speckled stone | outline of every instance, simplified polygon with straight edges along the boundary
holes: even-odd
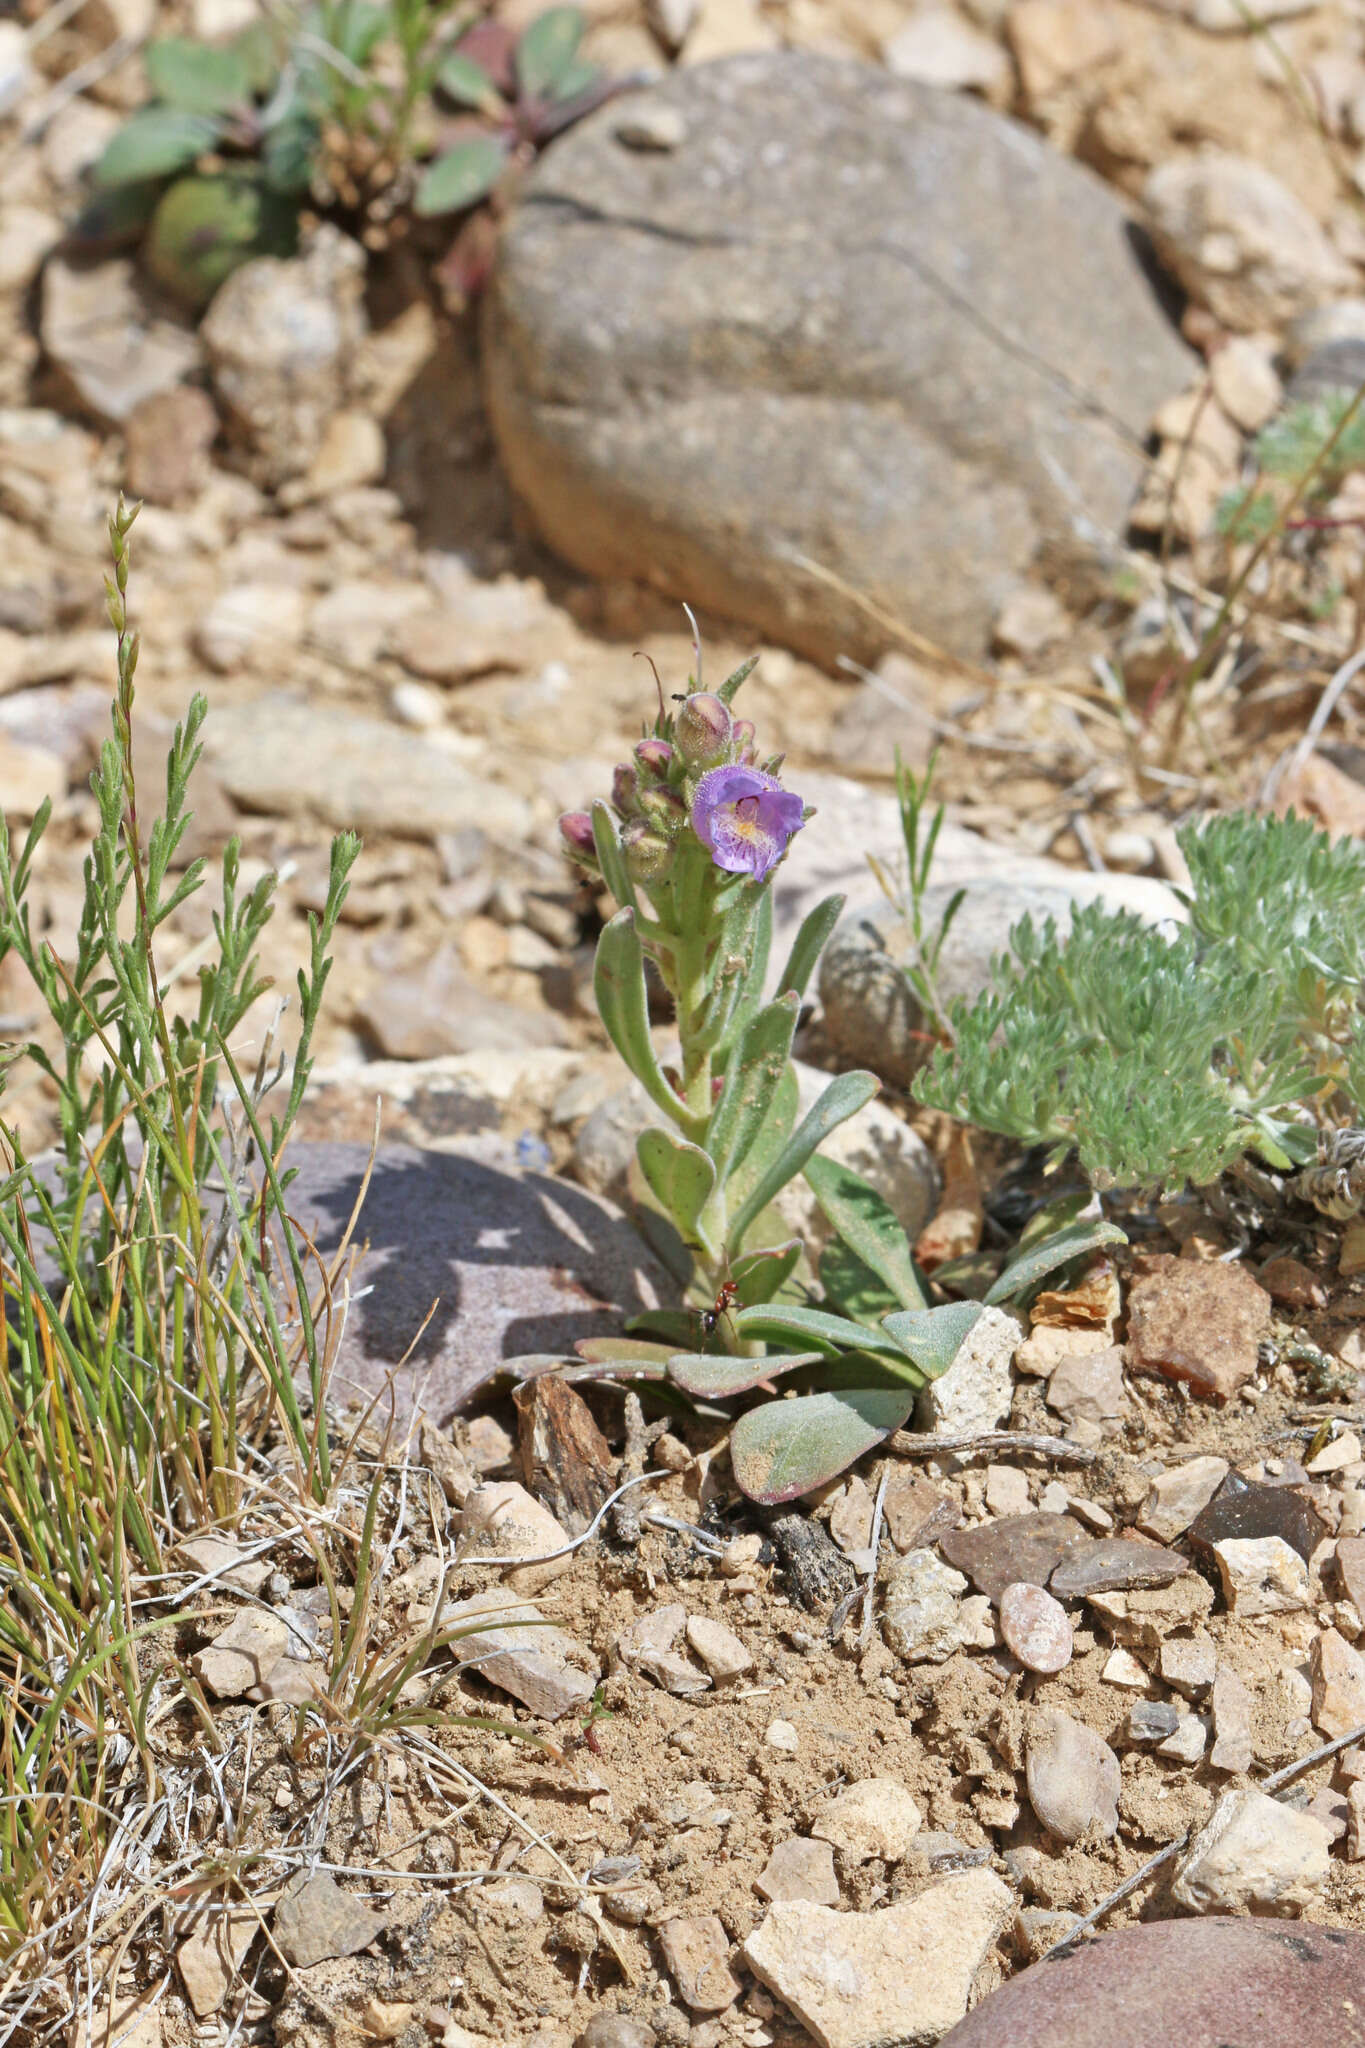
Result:
[[[1248,1918],[1158,1921],[1117,1930],[1066,1956],[1034,1965],[986,1999],[942,2040],[941,2048],[1235,2048],[1319,2048],[1365,2048],[1365,1937],[1362,1933],[1301,1923],[1288,1927]]]
[[[1086,1540],[1079,1524],[1068,1516],[1044,1511],[1007,1517],[947,1533],[940,1541],[941,1554],[960,1571],[966,1573],[978,1590],[997,1602],[1007,1585],[1024,1582],[1045,1586],[1058,1564],[1073,1546]]]
[[[1007,1646],[1026,1669],[1048,1675],[1061,1671],[1071,1660],[1073,1644],[1072,1623],[1061,1603],[1042,1588],[1025,1582],[1006,1587],[999,1598],[999,1628]]]

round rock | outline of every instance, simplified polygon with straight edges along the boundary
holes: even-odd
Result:
[[[1360,1989],[1365,1980],[1365,1933],[1298,1922],[1292,1928],[1256,1919],[1220,1917],[1146,1923],[1111,1932],[1069,1954],[1027,1969],[985,2000],[944,2038],[940,2048],[1130,2048],[1281,2048],[1290,2028],[1296,2048],[1346,2048],[1365,2041]]]
[[[999,1598],[999,1621],[1001,1633],[1008,1648],[1027,1669],[1044,1675],[1061,1671],[1071,1660],[1073,1645],[1072,1621],[1058,1600],[1042,1588],[1028,1583],[1017,1583],[1006,1587]]]
[[[1028,1796],[1035,1814],[1044,1827],[1067,1844],[1078,1842],[1094,1827],[1107,1839],[1116,1833],[1121,1774],[1117,1758],[1107,1744],[1087,1726],[1060,1710],[1046,1710],[1035,1717],[1029,1736],[1026,1769]]]
[[[633,125],[654,108],[677,115],[683,139],[667,153],[624,144],[619,103],[586,120],[537,163],[507,228],[484,310],[489,412],[508,474],[547,542],[589,575],[645,579],[822,660],[885,650],[874,608],[910,617],[939,644],[979,653],[1002,604],[1050,536],[1074,557],[1080,532],[1121,528],[1142,470],[1135,447],[1157,405],[1188,382],[1190,363],[1141,266],[1122,204],[1097,178],[1025,128],[968,99],[858,63],[785,50],[684,67],[630,103]],[[1097,404],[1122,431],[1095,431]]]

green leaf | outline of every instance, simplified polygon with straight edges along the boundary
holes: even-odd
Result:
[[[235,47],[217,48],[183,37],[169,37],[149,44],[144,59],[147,76],[155,95],[169,107],[200,116],[218,116],[249,101],[250,81],[245,54]]]
[[[879,1326],[882,1316],[898,1307],[897,1298],[842,1240],[834,1237],[821,1249],[818,1262],[819,1281],[826,1303],[840,1313],[873,1327]]]
[[[816,1156],[807,1162],[804,1174],[830,1224],[855,1255],[886,1285],[904,1308],[923,1309],[926,1305],[905,1232],[886,1200],[853,1170],[833,1160]]]
[[[362,70],[392,25],[391,9],[386,5],[374,4],[374,0],[342,0],[342,4],[330,10],[329,17],[331,45],[356,68]]]
[[[775,1378],[811,1364],[823,1363],[824,1353],[805,1352],[754,1359],[699,1353],[676,1354],[669,1361],[669,1377],[686,1392],[699,1398],[722,1399],[749,1392]]]
[[[638,907],[634,885],[626,867],[615,817],[606,801],[599,799],[592,802],[591,813],[595,850],[604,881],[619,907]]]
[[[446,93],[459,104],[480,111],[491,111],[502,106],[502,101],[492,80],[484,69],[472,59],[456,50],[446,57],[436,73],[437,81]]]
[[[764,1002],[763,990],[771,946],[773,914],[771,890],[760,887],[742,894],[733,910],[727,914],[715,955],[713,1004],[717,1007],[714,1020],[708,1009],[705,1036],[716,1048],[717,1063],[721,1065]]]
[[[574,100],[596,88],[605,76],[600,67],[585,59],[578,59],[558,78],[553,89],[553,98],[556,103],[563,103]]]
[[[418,182],[413,201],[413,209],[419,216],[428,217],[466,210],[488,195],[502,174],[508,158],[507,145],[501,138],[476,136],[463,141],[427,166]]]
[[[856,1070],[837,1076],[824,1091],[748,1195],[730,1225],[727,1241],[732,1245],[742,1244],[745,1234],[766,1207],[803,1168],[830,1132],[855,1114],[879,1092],[880,1082],[867,1071]]]
[[[556,6],[548,9],[529,25],[519,40],[516,52],[516,71],[521,92],[527,99],[556,97],[560,80],[569,72],[575,61],[585,26],[584,16],[578,7]]]
[[[281,66],[281,33],[272,22],[260,20],[250,24],[233,39],[232,48],[242,63],[246,77],[248,93],[254,97],[263,97],[271,92],[279,78]]]
[[[656,1104],[674,1121],[680,1121],[683,1106],[660,1068],[650,1035],[642,948],[636,928],[634,911],[628,908],[618,912],[600,934],[595,957],[594,992],[600,1018],[619,1054]]]
[[[995,1305],[1016,1299],[1034,1288],[1045,1277],[1061,1266],[1107,1243],[1126,1243],[1125,1233],[1115,1224],[1102,1220],[1081,1220],[1049,1236],[1006,1267],[985,1296],[986,1304]]]
[[[796,998],[785,998],[761,1010],[747,1027],[728,1061],[721,1093],[707,1128],[705,1146],[715,1165],[717,1181],[723,1185],[745,1156],[771,1110],[772,1101],[788,1065],[798,1011]]]
[[[946,1371],[981,1316],[983,1306],[976,1302],[959,1302],[940,1305],[930,1309],[903,1310],[883,1318],[883,1327],[929,1378],[936,1378]]]
[[[727,705],[731,704],[739,689],[757,664],[760,656],[754,655],[741,664],[721,685],[717,693]]]
[[[94,186],[104,188],[136,183],[167,176],[191,164],[214,143],[220,132],[219,123],[211,118],[168,107],[152,106],[136,112],[109,141],[91,174]]]
[[[654,1126],[641,1132],[636,1146],[640,1167],[652,1191],[683,1239],[695,1242],[700,1240],[699,1218],[716,1185],[716,1171],[711,1159],[703,1149]],[[702,1249],[713,1259],[716,1255],[715,1248],[703,1242]]]
[[[264,131],[260,148],[263,179],[272,189],[284,195],[298,196],[308,189],[320,140],[320,131],[316,119],[302,100],[296,98],[287,103]]]
[[[779,994],[791,989],[803,996],[820,956],[844,908],[846,897],[839,893],[826,899],[812,910],[804,920],[794,940],[779,986]]]
[[[579,1357],[589,1363],[637,1363],[643,1366],[658,1367],[661,1376],[670,1357],[675,1355],[675,1346],[664,1343],[651,1343],[628,1337],[601,1337],[579,1339],[573,1347]]]
[[[868,1388],[772,1400],[741,1415],[730,1436],[732,1475],[743,1493],[760,1504],[771,1505],[798,1497],[832,1480],[905,1423],[913,1398],[899,1391]]]
[[[740,1338],[783,1343],[792,1338],[818,1347],[834,1358],[845,1352],[867,1351],[897,1366],[907,1378],[920,1379],[907,1360],[903,1347],[883,1331],[876,1331],[826,1311],[795,1304],[771,1303],[737,1310],[732,1318]]]
[[[802,1257],[804,1247],[800,1239],[794,1238],[781,1245],[759,1248],[736,1257],[730,1266],[729,1277],[736,1288],[739,1302],[744,1306],[754,1306],[771,1302],[789,1278]]]

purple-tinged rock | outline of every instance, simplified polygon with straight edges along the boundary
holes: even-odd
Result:
[[[1189,1528],[1188,1537],[1197,1554],[1214,1563],[1214,1545],[1227,1540],[1256,1540],[1277,1536],[1291,1546],[1307,1564],[1328,1531],[1320,1516],[1303,1496],[1291,1488],[1261,1485],[1233,1470]]]
[[[1067,1515],[1038,1512],[1000,1519],[945,1534],[939,1543],[943,1557],[968,1576],[977,1589],[996,1603],[1007,1586],[1024,1582],[1045,1587],[1060,1562],[1072,1547],[1086,1540],[1079,1524]]]
[[[1195,1920],[1167,1920],[1127,1927],[1020,1973],[981,2004],[943,2039],[939,2048],[1173,2048],[1281,2048],[1290,2034],[1295,2048],[1365,2048],[1365,1933],[1298,1922],[1293,1928],[1256,1919],[1213,1917]]]

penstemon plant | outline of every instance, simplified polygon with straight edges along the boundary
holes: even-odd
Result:
[[[852,1170],[819,1153],[824,1140],[877,1094],[877,1078],[862,1070],[835,1076],[800,1120],[792,1044],[802,997],[844,902],[830,896],[803,921],[771,996],[765,998],[773,931],[771,877],[814,812],[781,783],[782,756],[762,757],[753,725],[731,709],[752,660],[713,693],[694,687],[671,712],[660,688],[657,717],[628,762],[616,767],[611,798],[559,821],[570,856],[603,881],[620,906],[599,938],[595,995],[606,1032],[664,1120],[640,1133],[632,1184],[641,1226],[678,1281],[686,1307],[637,1317],[628,1336],[579,1345],[588,1369],[668,1382],[676,1395],[707,1404],[757,1393],[770,1397],[739,1415],[731,1435],[731,1464],[742,1491],[765,1503],[789,1499],[826,1482],[905,1423],[921,1388],[951,1364],[982,1312],[982,1302],[931,1303],[901,1224],[882,1196]],[[1120,1234],[1111,1224],[1083,1221],[1042,1240],[996,1280],[987,1301],[1016,1300],[1054,1270]],[[819,1260],[820,1297],[813,1295],[803,1241],[786,1233],[775,1202],[802,1174],[836,1235]],[[650,1031],[648,974],[653,971],[672,1001],[680,1053],[675,1064],[661,1061]]]

